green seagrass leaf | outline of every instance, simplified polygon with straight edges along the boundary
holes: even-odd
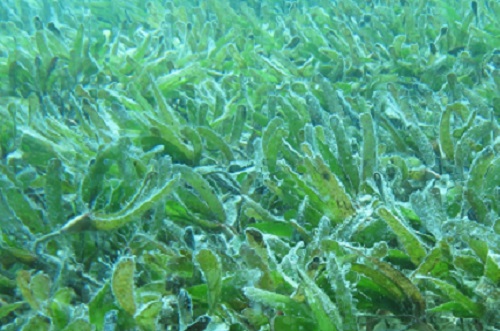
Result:
[[[222,287],[222,268],[221,263],[217,255],[214,254],[212,250],[206,249],[201,249],[195,257],[202,271],[206,281],[208,289],[208,303],[210,312],[214,312],[219,304]]]
[[[134,258],[128,257],[122,257],[116,264],[114,267],[111,283],[113,294],[121,308],[131,315],[135,315],[137,308],[134,290],[135,287],[134,280],[136,265]]]

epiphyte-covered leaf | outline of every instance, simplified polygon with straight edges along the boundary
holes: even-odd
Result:
[[[27,235],[27,228],[33,233],[39,233],[44,231],[45,227],[39,210],[36,206],[23,191],[15,187],[15,184],[9,181],[5,178],[0,178],[0,186],[4,186],[0,190],[0,210],[6,222],[2,226],[2,231],[12,231],[19,235]]]
[[[232,129],[230,139],[231,144],[238,144],[245,127],[247,116],[247,107],[244,105],[237,105],[236,109],[236,113],[233,120]]]
[[[19,308],[20,308],[26,304],[23,302],[13,302],[15,303],[3,304],[0,308],[0,319],[2,319],[9,314]]]
[[[484,272],[485,276],[489,278],[492,282],[498,286],[500,286],[500,255],[496,254],[492,253],[494,252],[489,251],[487,256],[486,257],[485,269]]]
[[[281,311],[287,315],[294,316],[304,316],[302,317],[310,316],[310,312],[304,304],[299,302],[288,296],[281,294],[269,291],[264,290],[254,287],[245,287],[244,292],[245,296],[252,302],[261,304]]]
[[[447,311],[452,311],[457,317],[470,318],[470,317],[477,318],[481,318],[485,312],[485,307],[480,303],[474,301],[469,296],[464,294],[453,285],[440,279],[428,277],[418,277],[431,283],[436,286],[436,288],[449,298],[452,306],[448,306],[449,310]],[[460,310],[455,308],[460,307]]]
[[[250,227],[249,227],[245,229],[245,234],[246,240],[250,247],[254,249],[261,259],[267,263],[269,258],[268,254],[267,245],[264,238],[263,233],[258,230],[254,228]]]
[[[197,130],[201,137],[205,139],[206,141],[207,148],[211,150],[215,150],[220,151],[228,163],[234,160],[234,156],[233,152],[231,148],[224,140],[220,135],[208,127],[198,127]]]
[[[439,128],[439,134],[441,151],[445,158],[446,159],[452,161],[454,160],[454,143],[451,132],[451,124],[452,116],[453,112],[464,114],[469,112],[466,106],[460,103],[453,103],[455,104],[448,105],[441,115],[441,118]]]
[[[76,232],[87,230],[95,230],[110,231],[121,227],[135,220],[139,219],[142,214],[152,207],[157,202],[170,193],[175,187],[180,176],[178,176],[165,182],[162,187],[154,187],[159,184],[152,178],[158,176],[149,172],[142,186],[128,204],[119,211],[115,213],[93,212],[87,212],[77,216],[68,221],[61,229],[39,239],[38,242],[44,241],[58,234]]]
[[[84,177],[81,189],[81,194],[84,202],[86,202],[90,208],[93,208],[98,195],[102,193],[105,181],[105,177],[108,171],[114,162],[121,159],[126,152],[125,140],[121,140],[118,142],[113,144],[103,145],[100,148],[95,159],[91,161],[88,171],[85,177]]]
[[[208,249],[202,249],[195,256],[198,263],[205,278],[207,284],[208,290],[208,302],[210,311],[214,312],[218,303],[219,303],[222,287],[222,267],[219,259],[214,252]]]
[[[417,155],[427,167],[432,168],[435,164],[435,156],[433,148],[429,140],[422,130],[419,126],[412,123],[408,127],[409,134],[411,138],[414,142],[416,146]]]
[[[23,248],[4,246],[3,248],[0,244],[0,258],[3,266],[7,266],[11,264],[19,262],[30,266],[36,263],[39,257],[27,249]]]
[[[176,186],[179,176],[167,180],[168,173],[164,173],[160,176],[157,171],[151,171],[146,175],[142,184],[130,201],[120,210],[114,213],[106,213],[101,211],[93,212],[87,212],[77,216],[70,220],[59,230],[49,235],[50,236],[60,233],[73,232],[77,232],[90,229],[108,231],[116,229],[140,218],[143,213],[151,208],[159,201],[171,192]],[[164,168],[162,172],[168,172]]]
[[[279,150],[282,143],[282,138],[286,136],[286,131],[284,128],[284,121],[279,117],[274,117],[269,123],[263,132],[262,141],[262,147],[269,171],[272,173],[276,170],[276,165],[279,154]]]
[[[22,331],[49,331],[51,328],[51,324],[49,318],[45,316],[39,315],[33,315],[26,324],[24,324],[21,330]]]
[[[354,208],[351,199],[338,179],[319,156],[315,156],[313,157],[308,145],[304,144],[301,147],[310,155],[304,159],[308,173],[311,177],[311,181],[321,197],[323,201],[323,211],[335,222],[340,222],[354,214]]]
[[[71,73],[74,78],[79,74],[83,67],[82,62],[83,53],[84,35],[84,24],[80,24],[78,28],[74,39],[72,48],[70,52],[71,56],[70,58],[71,60],[68,66]]]
[[[11,106],[13,107],[9,107],[10,112],[7,111],[7,109],[0,109],[0,116],[2,117],[2,121],[0,123],[0,157],[5,157],[8,153],[12,152],[17,134],[17,130],[15,118],[17,111],[15,106]]]
[[[36,299],[40,303],[45,303],[49,299],[52,282],[49,276],[45,274],[40,272],[32,276],[30,280],[30,290],[33,295],[34,299]]]
[[[211,186],[209,182],[203,178],[200,174],[196,172],[191,168],[186,166],[180,165],[175,165],[173,168],[173,172],[181,174],[182,179],[192,187],[198,194],[201,198],[208,206],[210,208],[215,219],[221,223],[225,222],[226,216],[224,208],[219,198],[214,190]]]
[[[178,126],[179,122],[174,112],[167,103],[165,99],[161,93],[155,80],[150,76],[149,77],[150,81],[153,91],[158,107],[158,116],[162,117],[162,122],[169,126]]]
[[[367,179],[372,178],[377,165],[377,142],[375,133],[372,116],[368,113],[364,113],[360,115],[360,121],[363,133],[362,163],[361,168],[361,174],[362,180],[366,181]]]
[[[335,135],[339,157],[339,160],[342,166],[344,171],[349,179],[353,190],[357,192],[360,182],[360,177],[358,163],[354,156],[352,151],[351,144],[348,139],[347,133],[344,126],[342,119],[336,115],[331,115],[329,121],[330,127],[333,131]]]
[[[32,277],[31,273],[25,270],[21,270],[17,273],[16,282],[17,280],[17,285],[24,299],[30,305],[32,309],[36,310],[40,310],[45,302],[49,297],[50,285],[50,280],[47,275],[41,273],[33,276]]]
[[[325,292],[303,271],[299,269],[298,271],[302,279],[305,295],[309,306],[316,320],[318,331],[330,331],[343,330],[342,321],[336,306]]]
[[[27,163],[32,165],[37,166],[44,168],[47,166],[50,159],[58,158],[58,154],[55,145],[55,143],[49,140],[45,137],[35,132],[31,131],[27,131],[23,133],[21,141],[21,149],[23,153],[23,158]]]
[[[157,178],[159,175],[155,173],[149,173],[146,178],[144,184],[130,203],[126,205],[123,209],[115,213],[109,214],[95,212],[91,217],[92,228],[99,230],[112,230],[120,227],[140,217],[144,212],[153,207],[153,205],[170,193],[175,187],[179,177],[177,176],[169,180],[165,180],[163,183],[159,183]]]
[[[162,312],[163,303],[160,299],[156,301],[152,301],[147,303],[142,306],[140,310],[137,311],[135,318],[136,323],[140,326],[141,330],[148,331],[156,331],[158,326],[157,321],[160,316],[161,310]]]
[[[392,267],[386,262],[379,261],[375,258],[369,258],[377,267],[373,267],[365,264],[356,263],[352,264],[352,270],[362,274],[370,279],[372,283],[368,284],[360,283],[360,290],[367,290],[372,297],[371,300],[380,304],[387,304],[386,308],[391,310],[397,314],[405,314],[410,313],[417,318],[424,315],[426,305],[422,295],[419,290],[404,274]]]
[[[51,159],[48,164],[45,182],[45,191],[47,207],[47,215],[51,224],[56,225],[63,223],[64,215],[62,203],[62,173],[63,169],[61,160],[57,159]]]
[[[413,273],[413,275],[420,275],[425,276],[429,275],[438,276],[447,273],[451,267],[451,254],[449,244],[445,241],[441,239],[427,255],[423,261]]]
[[[495,152],[491,146],[487,146],[477,155],[473,162],[469,173],[469,177],[466,185],[468,190],[474,191],[474,194],[479,194],[479,192],[482,187],[483,179],[486,174],[491,163],[495,156]]]
[[[378,270],[391,279],[397,287],[401,289],[404,295],[405,299],[403,304],[403,308],[410,311],[415,317],[419,318],[424,316],[426,308],[426,303],[422,294],[418,287],[407,277],[400,271],[388,263],[381,261],[377,259],[371,259],[372,262],[377,266]]]
[[[133,316],[136,311],[136,304],[134,290],[135,258],[131,257],[122,257],[117,263],[114,268],[111,283],[114,296],[121,308],[122,308],[128,313]]]
[[[203,70],[199,65],[195,64],[178,70],[171,73],[158,78],[156,81],[159,90],[164,93],[172,92],[177,88],[187,83],[195,78],[200,78]]]
[[[465,168],[469,167],[473,160],[474,152],[472,151],[477,151],[478,147],[484,146],[485,149],[485,143],[489,140],[492,129],[492,122],[484,120],[467,130],[458,141],[455,147],[455,170],[460,177],[463,177]]]
[[[143,137],[141,141],[142,148],[145,150],[151,150],[157,146],[163,146],[163,152],[171,157],[174,162],[177,162],[192,165],[196,164],[196,160],[197,156],[195,156],[192,147],[185,143],[185,139],[180,132],[177,132],[178,128],[176,127],[171,128],[156,122],[156,120],[150,119],[156,127],[152,128],[153,135]]]
[[[415,265],[419,265],[420,263],[426,255],[426,251],[423,244],[413,231],[408,227],[397,217],[386,208],[382,207],[377,210],[377,214],[389,225],[397,236],[402,245],[410,256],[412,261]]]
[[[336,301],[342,321],[344,331],[357,331],[358,329],[357,321],[354,309],[355,306],[351,292],[343,271],[339,265],[339,261],[334,254],[330,254],[327,264],[327,269],[328,277],[335,294]]]

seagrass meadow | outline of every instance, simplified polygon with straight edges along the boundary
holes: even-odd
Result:
[[[0,331],[131,331],[404,331],[499,331],[500,325],[500,1],[430,0],[315,1],[139,0],[95,1],[5,0],[0,3]]]

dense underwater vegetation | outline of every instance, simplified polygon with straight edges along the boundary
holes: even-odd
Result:
[[[179,1],[91,1],[5,0],[0,3],[0,330],[221,330],[240,331],[431,330],[500,330],[500,2],[494,1],[437,0],[427,1],[303,1]]]

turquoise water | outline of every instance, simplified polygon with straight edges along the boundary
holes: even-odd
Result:
[[[43,1],[6,0],[0,6],[0,330],[277,330],[500,330],[500,137],[500,4],[496,1]]]

